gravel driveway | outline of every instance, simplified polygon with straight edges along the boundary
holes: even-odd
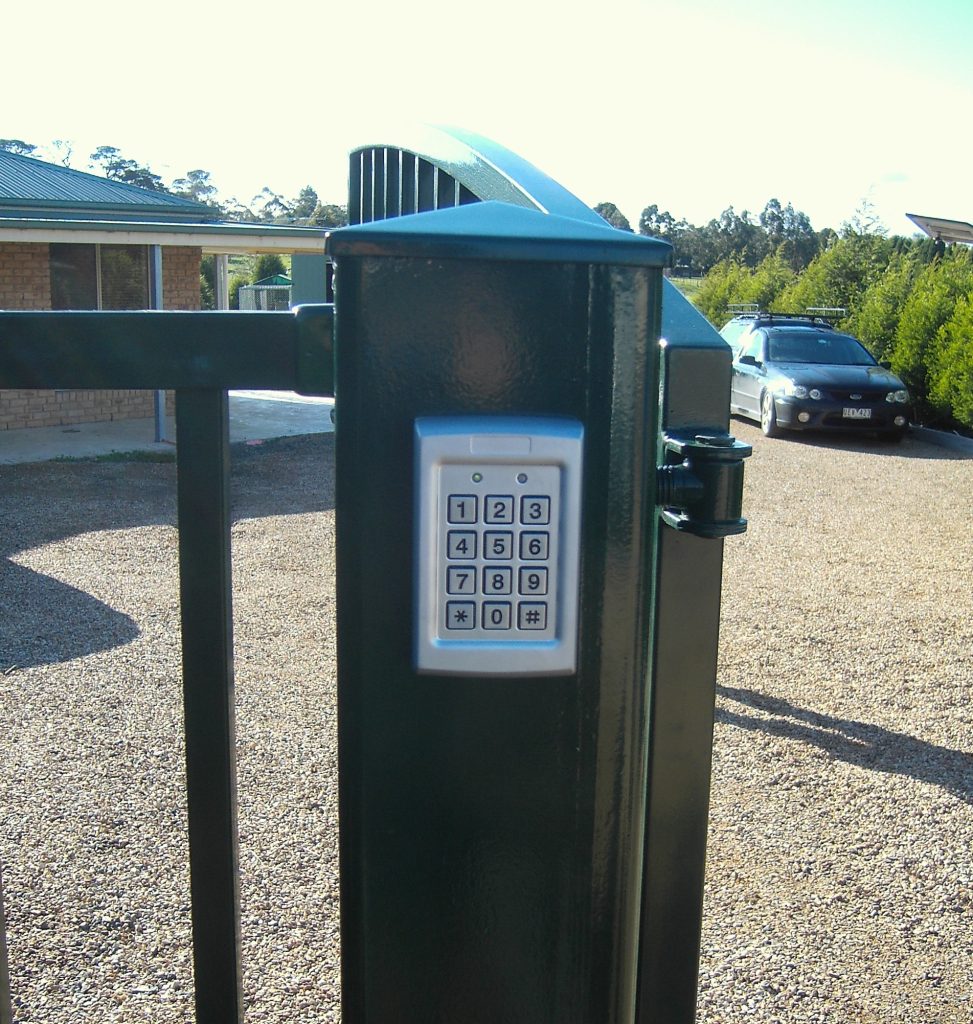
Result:
[[[733,431],[755,446],[747,467],[748,534],[728,540],[699,1019],[706,1022],[973,1023],[973,716],[971,712],[973,460],[908,439],[900,447],[853,441],[765,441],[756,429],[735,421]],[[174,465],[134,461],[0,466],[0,825],[15,1013],[17,1022],[182,1022],[192,1019],[177,599]],[[234,449],[234,571],[244,963],[248,1021],[338,1021],[333,524],[333,438],[314,436]]]

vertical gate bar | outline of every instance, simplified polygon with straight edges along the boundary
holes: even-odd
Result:
[[[12,1024],[12,1000],[7,953],[6,930],[2,876],[2,866],[0,866],[0,1024]]]
[[[724,545],[721,539],[695,537],[659,523],[658,528],[656,614],[654,632],[647,807],[636,1024],[691,1024],[695,1022],[708,821]],[[691,342],[662,344],[662,430],[676,434],[725,433],[729,425],[730,354],[723,340],[713,333]]]
[[[197,1024],[238,1024],[242,1019],[239,907],[230,545],[228,399],[225,390],[177,390],[177,479],[188,809],[196,1011]]]

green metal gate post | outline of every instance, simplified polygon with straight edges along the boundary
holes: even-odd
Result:
[[[702,908],[723,548],[722,537],[741,532],[742,462],[750,450],[728,435],[730,350],[716,332],[670,281],[663,280],[659,439],[657,457],[660,464],[657,535],[656,610],[650,629],[653,638],[649,762],[645,784],[647,805],[637,1010],[637,1024],[689,1024],[694,1021]],[[398,139],[375,139],[351,154],[349,202],[350,223],[365,223],[492,199],[593,224],[605,223],[589,207],[539,170],[494,141],[458,128],[427,128]],[[419,188],[420,179],[434,187]]]
[[[642,862],[656,494],[660,289],[668,245],[601,226],[490,201],[336,231],[328,243],[336,264],[337,532],[343,1019],[347,1024],[576,1024],[631,1022],[635,1009]],[[416,418],[458,414],[568,417],[583,424],[585,434],[578,659],[574,674],[554,677],[419,675],[413,666],[414,510],[413,432]]]

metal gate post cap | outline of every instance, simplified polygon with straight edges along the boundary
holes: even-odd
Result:
[[[333,256],[377,256],[500,260],[640,266],[660,268],[668,264],[673,249],[668,243],[617,229],[607,224],[584,221],[494,201],[487,201],[337,229],[326,237],[326,251]]]

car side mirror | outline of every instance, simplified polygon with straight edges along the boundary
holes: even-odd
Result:
[[[741,364],[755,367],[759,365],[757,359],[752,355],[747,354],[739,357],[738,362]]]
[[[891,362],[887,361],[880,361],[879,366],[887,370],[891,370],[892,366]]]

